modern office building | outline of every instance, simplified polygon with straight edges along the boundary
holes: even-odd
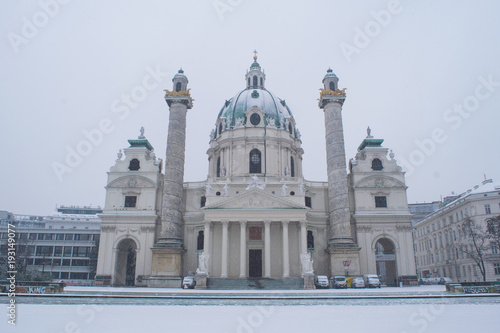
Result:
[[[8,233],[8,224],[15,225],[16,243],[16,264],[35,268],[40,271],[52,274],[53,278],[63,280],[70,284],[92,284],[95,276],[101,221],[96,214],[101,213],[101,208],[70,206],[59,206],[56,213],[49,216],[31,216],[14,214],[4,211],[0,211],[0,251],[3,259],[7,251]]]

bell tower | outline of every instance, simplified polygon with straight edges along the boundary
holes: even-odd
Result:
[[[329,212],[329,231],[328,248],[330,255],[330,266],[332,275],[344,275],[344,267],[343,262],[350,261],[349,272],[352,274],[360,274],[359,255],[360,249],[354,241],[351,232],[351,220],[348,196],[347,176],[344,139],[343,133],[342,114],[342,107],[346,97],[345,90],[338,90],[338,77],[329,68],[323,80],[324,88],[320,91],[319,107],[324,110],[325,120],[325,132],[327,161]]]
[[[149,287],[181,287],[182,259],[184,251],[183,237],[184,225],[182,214],[183,189],[184,175],[187,110],[192,108],[192,99],[187,88],[188,80],[181,68],[173,79],[173,91],[166,90],[165,99],[170,109],[167,144],[161,215],[161,229],[156,243],[152,249],[153,254],[152,267],[152,275],[148,282]]]

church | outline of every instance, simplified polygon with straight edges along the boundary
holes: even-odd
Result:
[[[242,84],[242,90],[224,102],[216,117],[208,144],[208,178],[197,182],[184,182],[186,126],[186,115],[193,105],[187,77],[181,69],[174,77],[172,90],[165,90],[165,97],[169,110],[169,119],[165,165],[155,154],[153,147],[144,135],[143,128],[138,139],[128,140],[129,146],[118,153],[118,158],[108,173],[105,207],[100,217],[102,221],[96,280],[96,284],[117,286],[180,287],[184,276],[195,275],[198,288],[219,288],[265,282],[277,288],[313,288],[314,275],[351,276],[376,273],[386,285],[394,285],[400,276],[415,275],[411,219],[407,199],[404,173],[391,152],[382,146],[383,140],[373,137],[369,128],[354,157],[346,164],[342,118],[342,108],[347,93],[338,87],[339,79],[329,68],[323,78],[318,107],[324,112],[328,180],[322,181],[309,181],[303,178],[301,136],[289,105],[267,89],[266,76],[255,56]]]

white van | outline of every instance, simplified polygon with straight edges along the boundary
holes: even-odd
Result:
[[[315,282],[316,288],[328,288],[329,286],[329,282],[327,276],[321,275],[317,275],[315,279]]]
[[[365,283],[365,287],[370,288],[368,287],[376,288],[376,287],[380,288],[381,287],[379,277],[375,274],[365,274],[363,277],[363,279]]]

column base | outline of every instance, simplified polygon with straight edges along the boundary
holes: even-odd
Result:
[[[196,283],[195,288],[196,289],[200,289],[202,290],[207,289],[207,282],[208,274],[204,272],[199,272],[201,273],[196,273],[195,278]]]
[[[182,278],[180,277],[170,277],[156,276],[152,276],[144,280],[146,283],[146,287],[159,288],[181,288],[182,286]]]
[[[331,242],[328,249],[330,256],[330,269],[331,276],[341,275],[342,276],[355,276],[360,275],[360,262],[359,253],[361,249],[359,246],[350,239],[350,243],[347,237],[340,242]],[[342,262],[350,260],[350,264],[348,270],[346,271]]]
[[[315,289],[314,279],[315,277],[314,273],[304,273],[303,276],[304,285],[304,289],[309,290]]]
[[[151,249],[153,253],[152,258],[152,274],[150,279],[165,278],[177,278],[181,280],[182,272],[182,258],[184,251],[183,249],[163,247],[156,246]],[[181,285],[179,281],[179,288]]]

